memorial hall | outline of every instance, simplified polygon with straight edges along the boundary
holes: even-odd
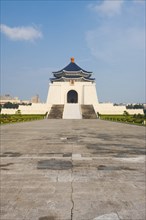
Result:
[[[53,76],[49,81],[49,85],[46,103],[34,103],[30,106],[24,106],[20,105],[18,110],[23,114],[45,114],[47,119],[94,119],[98,118],[99,114],[110,115],[122,115],[126,110],[130,114],[143,114],[143,109],[126,109],[126,106],[114,106],[113,103],[99,103],[96,88],[96,80],[92,76],[93,72],[86,70],[76,63],[73,56],[70,60],[69,64],[64,67],[60,70],[52,72]],[[16,109],[2,109],[2,114],[15,114]]]

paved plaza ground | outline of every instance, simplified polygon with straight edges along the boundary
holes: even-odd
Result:
[[[145,188],[145,128],[141,126],[130,125],[98,120],[51,120],[43,119],[45,120],[6,125],[1,126],[1,204],[1,220],[100,220],[146,220],[145,201],[146,203]]]

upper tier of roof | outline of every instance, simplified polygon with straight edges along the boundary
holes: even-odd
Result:
[[[55,72],[53,72],[54,76],[58,78],[59,77],[71,75],[69,76],[79,76],[90,77],[92,73],[92,72],[87,71],[78,66],[74,61],[74,58],[71,58],[71,61],[67,66],[60,70]]]

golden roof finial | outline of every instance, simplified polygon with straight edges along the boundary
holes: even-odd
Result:
[[[74,59],[75,61],[74,57],[71,57],[71,62],[74,63]]]

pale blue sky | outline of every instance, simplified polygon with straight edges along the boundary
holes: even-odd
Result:
[[[67,65],[70,61],[70,57],[74,56],[77,64],[88,71],[93,71],[93,75],[96,79],[97,94],[100,102],[112,102],[141,103],[145,102],[145,8],[145,0],[123,0],[73,1],[45,1],[41,0],[25,1],[1,0],[1,94],[10,94],[13,96],[17,96],[21,99],[29,99],[38,93],[42,101],[46,101],[48,91],[49,79],[52,75],[52,71],[56,71]]]

